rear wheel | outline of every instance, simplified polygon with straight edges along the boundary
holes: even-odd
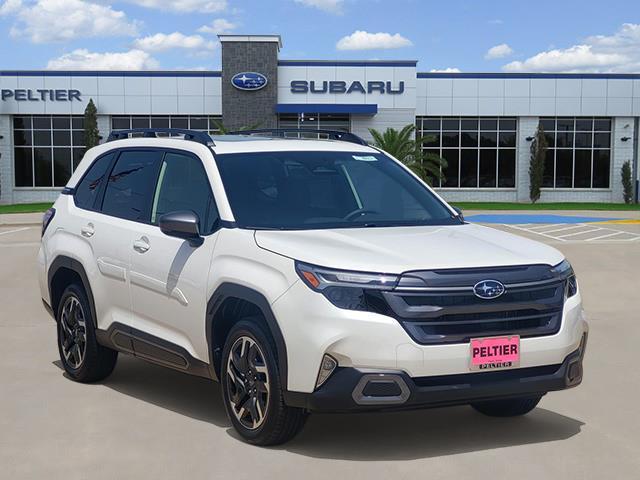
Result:
[[[471,406],[479,412],[492,417],[508,417],[521,416],[527,414],[535,408],[541,400],[541,396],[537,396],[531,397],[488,401],[472,403]]]
[[[276,350],[268,333],[264,332],[259,323],[251,318],[246,318],[235,325],[228,335],[223,352],[221,371],[221,377],[223,399],[227,413],[236,431],[249,443],[265,446],[284,443],[294,437],[302,428],[306,419],[306,414],[302,409],[290,407],[284,404],[281,380],[276,361]]]
[[[114,369],[117,358],[117,352],[98,344],[95,335],[94,322],[87,297],[82,287],[72,284],[65,289],[60,300],[56,317],[57,321],[58,347],[61,361],[65,371],[75,381],[86,383],[98,381],[107,377]]]

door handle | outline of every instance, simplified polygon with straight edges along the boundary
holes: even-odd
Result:
[[[93,236],[95,232],[94,226],[91,222],[85,226],[81,228],[81,235],[88,238]]]
[[[147,237],[143,237],[133,242],[133,249],[140,253],[144,253],[148,251],[150,248]]]

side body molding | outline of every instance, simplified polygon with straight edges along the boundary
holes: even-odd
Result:
[[[216,314],[227,299],[233,298],[249,302],[257,306],[265,319],[276,346],[280,376],[285,392],[287,389],[288,379],[287,354],[286,345],[281,331],[267,299],[260,293],[248,287],[233,283],[222,283],[214,292],[208,302],[206,320],[206,330],[207,342],[209,346],[209,358],[211,366],[215,366],[214,338],[212,338]]]

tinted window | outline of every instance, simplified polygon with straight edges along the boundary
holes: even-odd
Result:
[[[409,225],[459,224],[459,220],[427,189],[401,167],[383,154],[337,152],[271,152],[263,153],[223,154],[216,157],[230,203],[237,221],[244,228],[306,229],[321,228],[343,228]]]
[[[147,221],[149,217],[149,212],[157,177],[158,170],[162,156],[162,151],[124,151],[120,155],[109,177],[101,211],[105,214],[136,221]]]
[[[218,216],[206,173],[199,159],[188,155],[168,152],[165,156],[160,171],[159,178],[151,214],[151,223],[157,224],[159,217],[167,213],[184,210],[192,211],[200,217],[200,229],[203,234],[207,234],[213,231]]]
[[[76,192],[74,198],[77,207],[87,209],[93,209],[95,200],[114,156],[114,153],[110,153],[97,159],[89,168],[85,175],[76,187]]]

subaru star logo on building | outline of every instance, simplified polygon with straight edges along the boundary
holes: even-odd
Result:
[[[261,89],[266,86],[268,82],[267,77],[262,74],[254,72],[242,72],[237,74],[232,77],[231,81],[234,87],[241,90],[257,90]]]
[[[474,294],[478,297],[484,299],[491,299],[496,298],[502,295],[506,290],[504,286],[501,282],[494,280],[484,280],[477,283],[473,288]]]

